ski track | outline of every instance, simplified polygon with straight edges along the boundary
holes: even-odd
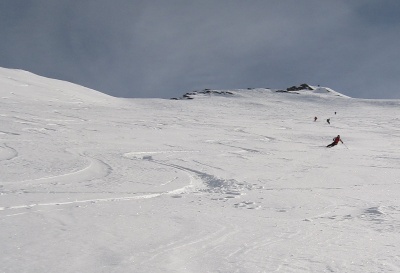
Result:
[[[0,207],[0,211],[11,210],[24,209],[28,209],[36,207],[49,206],[54,206],[69,205],[73,204],[90,203],[106,202],[115,201],[124,201],[141,199],[145,199],[157,197],[162,195],[165,193],[157,193],[155,194],[148,194],[137,196],[119,197],[105,198],[95,199],[79,200],[63,202],[62,202],[40,203],[27,205],[22,205],[6,207]],[[24,213],[19,213],[21,214],[12,214],[15,215],[19,215]],[[7,216],[12,216],[10,215],[4,215]]]
[[[169,264],[172,269],[186,268],[194,262],[201,264],[202,260],[206,262],[220,256],[220,253],[225,251],[223,248],[225,242],[229,242],[235,240],[233,239],[242,229],[237,225],[233,225],[220,220],[207,224],[207,230],[199,232],[195,232],[188,236],[185,236],[177,240],[173,240],[165,245],[161,245],[154,249],[137,256],[151,256],[139,262],[140,269],[149,269],[153,267],[156,259],[156,264],[161,263],[164,267]],[[225,260],[221,260],[220,263],[225,263]]]
[[[238,182],[232,179],[229,180],[218,178],[214,176],[200,171],[185,167],[174,164],[167,163],[159,161],[149,158],[148,160],[157,164],[170,167],[176,169],[186,172],[191,178],[191,182],[187,187],[191,187],[196,191],[212,193],[221,193],[229,195],[229,194],[240,195],[240,191],[247,188],[248,186]],[[201,183],[192,183],[194,181],[199,180],[193,179],[193,174],[200,178]]]
[[[18,152],[13,148],[10,147],[6,144],[4,144],[0,146],[0,161],[5,160],[10,160],[18,156]]]
[[[17,184],[19,188],[23,185],[28,186],[36,184],[50,184],[54,183],[61,184],[75,184],[96,179],[100,179],[108,175],[113,170],[110,166],[102,161],[91,157],[85,156],[83,151],[71,151],[70,152],[85,158],[89,162],[88,166],[80,170],[73,172],[61,175],[14,182],[2,182],[6,185],[13,185]],[[21,205],[6,207],[0,207],[0,211],[20,209],[29,209],[34,207],[47,206],[56,206],[86,203],[108,202],[115,201],[125,201],[143,199],[153,198],[165,195],[174,195],[191,192],[195,185],[199,185],[196,178],[186,169],[176,166],[153,161],[157,164],[165,165],[184,172],[189,178],[189,184],[182,187],[168,191],[159,193],[151,193],[135,196],[127,196],[104,198],[80,200],[62,202],[41,203],[25,205]],[[167,151],[163,151],[161,152],[133,152],[124,154],[125,157],[130,158],[134,155],[165,153],[170,153]],[[177,179],[177,177],[175,178],[160,185],[160,186],[168,184]],[[187,152],[194,152],[192,151],[173,151],[174,153]],[[144,156],[142,160],[148,160],[148,157]],[[12,214],[15,215],[23,215],[22,214]]]
[[[102,178],[108,175],[112,170],[110,166],[102,161],[94,158],[87,157],[82,155],[89,163],[86,167],[77,171],[55,176],[45,177],[34,179],[19,181],[6,182],[2,182],[2,184],[10,186],[17,186],[20,188],[22,185],[27,186],[37,184],[49,184],[53,183],[66,184],[73,184],[85,181],[88,181]]]
[[[188,153],[198,153],[201,151],[195,150],[173,150],[169,151],[147,151],[129,152],[122,155],[125,157],[131,159],[139,159],[141,158],[136,156],[142,156],[141,159],[143,159],[143,156],[141,155],[146,155],[144,156],[150,155],[163,154]]]
[[[144,160],[156,164],[165,166],[184,172],[189,178],[189,184],[183,187],[173,190],[169,191],[170,194],[176,194],[193,191],[197,187],[202,185],[196,181],[199,180],[195,178],[190,170],[176,165],[164,163],[160,161],[154,160],[151,155],[159,154],[180,153],[186,153],[199,152],[197,151],[160,151],[144,152],[132,152],[126,153],[122,156],[134,160]],[[160,185],[164,185],[170,183],[170,181]],[[137,157],[139,155],[142,157]]]

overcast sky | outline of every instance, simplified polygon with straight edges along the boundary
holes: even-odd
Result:
[[[400,98],[400,0],[219,0],[47,0],[0,0],[0,66],[27,70],[40,75],[70,81],[117,97],[154,97],[167,98],[179,96],[187,92],[206,88],[221,89],[232,89],[254,87],[285,88],[303,83],[326,86],[352,97],[365,98]]]

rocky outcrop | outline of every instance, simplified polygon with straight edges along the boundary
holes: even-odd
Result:
[[[303,83],[305,84],[298,85],[300,86],[295,86],[289,87],[285,90],[277,90],[276,92],[286,93],[299,94],[299,93],[295,91],[310,90],[315,90],[312,87],[307,84]]]
[[[194,91],[186,93],[183,96],[179,97],[171,98],[171,100],[189,100],[193,99],[197,96],[202,95],[217,95],[224,96],[228,95],[229,96],[234,95],[234,93],[229,91],[225,91],[208,89],[204,89],[201,91]],[[309,85],[305,83],[304,83],[297,86],[292,86],[285,89],[287,90],[275,90],[275,92],[281,93],[296,94],[300,94],[301,91],[306,90],[315,90],[314,88]],[[247,90],[251,90],[258,89],[260,88],[247,88]],[[269,88],[265,88],[265,89],[273,91]]]
[[[286,89],[288,91],[293,91],[308,90],[315,90],[307,84],[302,84],[298,86],[293,86]]]
[[[233,95],[233,93],[229,91],[213,90],[209,89],[205,89],[201,91],[196,91],[185,93],[182,97],[176,98],[171,98],[171,100],[190,100],[195,98],[196,96],[201,95]]]

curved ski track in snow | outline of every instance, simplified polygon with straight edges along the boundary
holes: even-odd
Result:
[[[89,163],[86,167],[74,172],[64,174],[56,176],[40,178],[15,182],[2,182],[8,186],[12,186],[14,184],[27,186],[37,184],[48,184],[52,183],[65,184],[75,184],[81,182],[88,181],[96,179],[100,179],[108,175],[113,170],[110,166],[101,160],[86,156],[83,151],[69,151],[72,153],[85,158]],[[148,160],[158,164],[168,166],[179,170],[185,173],[189,178],[189,183],[183,187],[164,192],[156,193],[150,193],[134,196],[127,196],[104,198],[99,198],[60,202],[39,203],[26,205],[21,205],[5,207],[0,207],[0,210],[21,209],[25,209],[40,206],[55,206],[88,203],[106,202],[115,201],[125,201],[132,200],[153,198],[165,195],[170,195],[179,194],[192,191],[195,186],[201,185],[193,175],[187,170],[178,166],[163,163],[150,160],[145,155],[142,160]],[[162,153],[169,153],[169,151],[165,151],[163,152],[133,152],[124,154],[124,157],[132,159],[138,159],[135,157],[132,158],[133,155],[144,155]],[[11,151],[15,151],[15,155],[17,152],[9,147],[7,154],[12,154]],[[195,152],[193,151],[172,151],[172,153],[191,152]],[[12,214],[16,216],[21,214]],[[165,184],[172,182],[168,181]]]
[[[0,146],[0,161],[5,160],[10,160],[18,156],[18,154],[16,150],[10,147],[5,144],[4,144]]]
[[[17,184],[20,188],[21,184],[27,185],[56,183],[71,184],[78,183],[84,181],[89,181],[95,179],[101,178],[106,176],[110,173],[111,167],[107,164],[100,160],[82,155],[90,163],[82,169],[72,172],[60,175],[33,179],[26,180],[22,181],[2,182],[2,184],[10,185]]]
[[[194,189],[199,187],[202,185],[197,180],[192,174],[189,169],[184,168],[176,165],[164,163],[160,161],[154,160],[151,155],[157,154],[180,153],[186,153],[199,152],[197,151],[160,151],[146,152],[132,152],[126,153],[122,156],[134,160],[145,160],[151,162],[155,164],[166,166],[176,169],[185,173],[189,178],[189,183],[183,187],[179,188],[163,193],[164,194],[179,194],[194,191]],[[137,155],[142,155],[141,157],[137,157]]]
[[[213,175],[202,172],[197,170],[182,166],[153,159],[149,154],[168,153],[167,151],[159,151],[157,152],[137,152],[127,153],[123,156],[133,159],[146,160],[155,164],[170,167],[170,168],[179,170],[187,174],[190,179],[190,181],[188,185],[170,192],[175,194],[179,193],[190,192],[198,192],[221,193],[235,195],[240,195],[243,189],[248,189],[251,187],[245,183],[239,183],[238,181],[231,179],[225,179],[216,177]],[[175,153],[188,152],[194,152],[192,151],[171,151]],[[145,155],[139,158],[134,155],[141,155]],[[197,179],[194,177],[195,175]]]

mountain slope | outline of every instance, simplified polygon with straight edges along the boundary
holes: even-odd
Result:
[[[0,145],[0,210],[1,270],[7,272],[304,272],[395,272],[399,270],[398,230],[400,226],[399,139],[400,120],[397,114],[399,101],[380,101],[352,99],[318,89],[294,93],[263,89],[243,90],[228,90],[231,94],[196,94],[194,100],[118,99],[68,83],[35,76],[25,72],[1,70]],[[339,133],[347,146],[341,144],[331,149],[325,147]]]
[[[0,68],[0,84],[2,88],[0,90],[0,95],[2,99],[11,99],[15,98],[18,101],[61,101],[65,103],[79,103],[83,101],[90,102],[103,102],[112,99],[113,97],[107,95],[87,88],[63,81],[45,78],[26,71]]]

